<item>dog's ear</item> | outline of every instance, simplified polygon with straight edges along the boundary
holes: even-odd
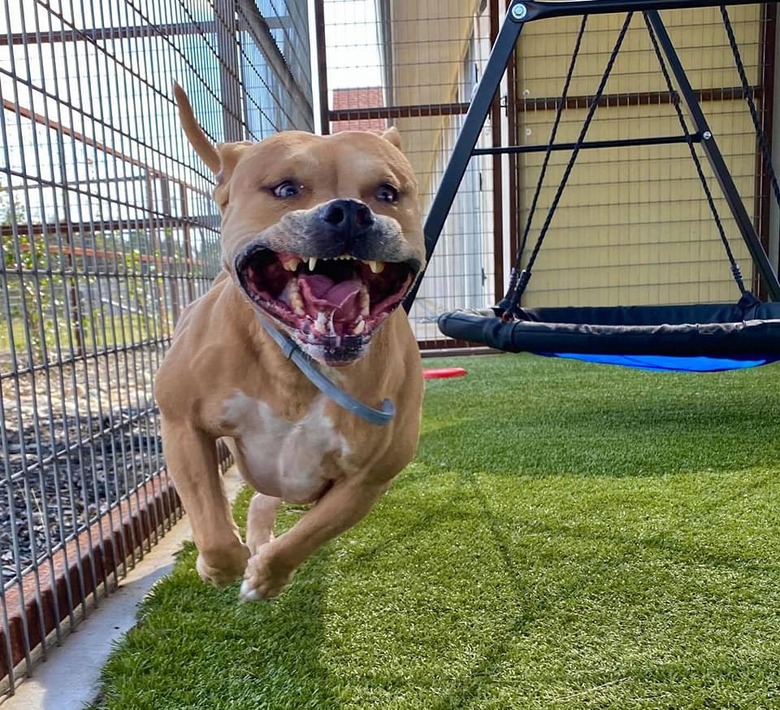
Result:
[[[186,136],[198,155],[215,174],[220,170],[220,160],[218,152],[196,120],[191,104],[185,91],[178,83],[174,81],[173,92],[177,105],[181,124]]]
[[[216,185],[214,192],[214,198],[222,209],[227,203],[227,193],[226,186],[243,151],[252,144],[248,142],[229,143],[213,145],[195,118],[191,104],[185,91],[178,83],[174,82],[173,90],[175,99],[178,106],[180,119],[184,132],[198,155],[215,175]]]
[[[215,151],[217,155],[218,165],[218,169],[215,173],[216,184],[213,195],[221,210],[227,205],[228,195],[228,184],[236,165],[240,159],[243,152],[254,144],[248,141],[240,142],[218,144]]]
[[[402,151],[403,149],[401,138],[399,131],[393,126],[381,134],[381,137],[386,140],[398,149]]]

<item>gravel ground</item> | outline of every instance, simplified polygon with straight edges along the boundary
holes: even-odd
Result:
[[[0,563],[4,583],[14,579],[21,571],[62,542],[72,537],[94,521],[120,498],[150,478],[162,465],[157,412],[152,395],[152,376],[159,363],[159,350],[107,354],[100,358],[17,378],[5,376],[2,387],[3,466],[0,472]],[[0,362],[0,371],[8,372],[7,364]]]

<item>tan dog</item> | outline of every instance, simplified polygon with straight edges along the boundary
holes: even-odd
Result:
[[[365,132],[346,132],[324,138],[301,132],[281,133],[258,143],[211,144],[195,120],[184,90],[174,87],[183,128],[199,156],[216,175],[215,199],[222,213],[223,269],[208,292],[185,309],[155,382],[166,462],[190,519],[199,554],[196,568],[204,580],[224,586],[243,574],[242,600],[274,598],[289,583],[296,568],[320,546],[360,521],[416,452],[423,386],[421,362],[416,342],[400,303],[424,263],[424,247],[415,179],[393,128],[382,136]],[[318,391],[263,330],[257,314],[270,319],[319,362],[344,391],[375,408],[385,397],[395,404],[396,415],[387,426],[372,425],[341,408]],[[250,503],[245,545],[234,523],[217,466],[216,441],[226,436],[243,478],[258,491]],[[290,530],[275,539],[272,531],[280,502],[315,503]]]

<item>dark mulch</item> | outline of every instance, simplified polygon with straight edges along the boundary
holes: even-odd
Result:
[[[126,408],[100,416],[66,416],[39,418],[21,431],[9,428],[6,421],[7,458],[2,462],[0,480],[5,481],[6,494],[0,497],[0,558],[3,582],[8,582],[30,565],[93,522],[119,499],[131,492],[157,472],[162,467],[161,446],[157,425],[156,409],[151,403],[147,409]]]

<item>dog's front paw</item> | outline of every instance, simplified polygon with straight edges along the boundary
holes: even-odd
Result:
[[[247,564],[239,596],[242,601],[250,601],[269,600],[279,595],[291,582],[294,571],[274,564],[270,551],[270,545],[262,545],[257,553],[250,558]]]
[[[219,588],[229,585],[243,575],[250,554],[248,548],[241,543],[236,548],[199,554],[197,559],[196,566],[197,571],[202,580]]]

